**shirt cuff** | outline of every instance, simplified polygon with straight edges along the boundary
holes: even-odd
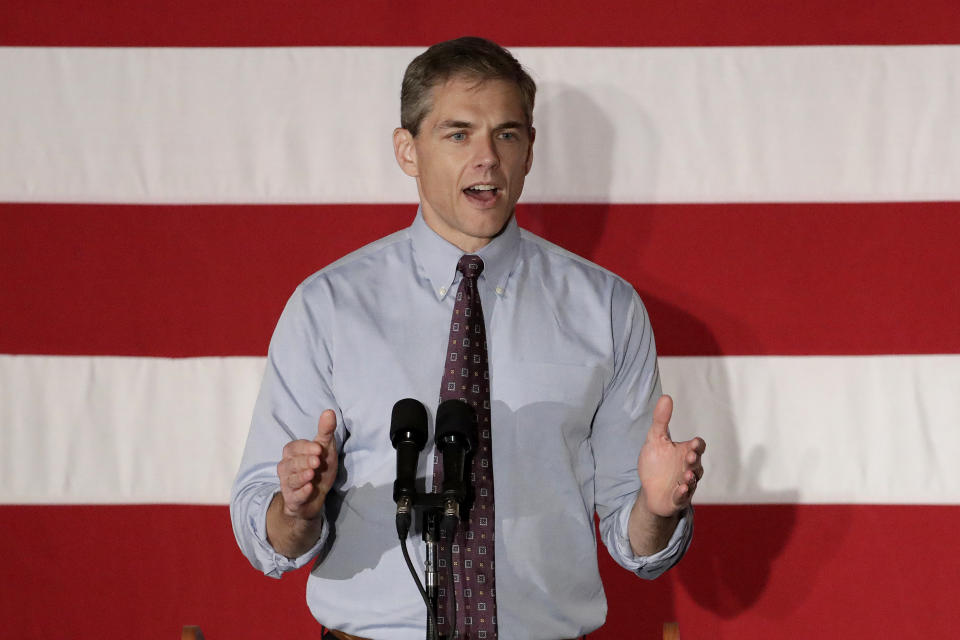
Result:
[[[685,553],[691,541],[693,532],[693,506],[688,506],[681,516],[670,539],[665,548],[651,555],[641,556],[634,554],[628,535],[628,528],[630,509],[624,509],[619,515],[618,534],[615,538],[618,552],[624,561],[623,566],[640,577],[646,579],[655,579],[677,563]]]
[[[280,578],[283,573],[300,568],[308,563],[315,557],[326,541],[329,529],[325,521],[320,536],[314,545],[302,555],[292,559],[276,551],[267,540],[266,525],[266,518],[268,507],[279,490],[269,487],[254,496],[249,512],[251,516],[248,525],[251,529],[256,545],[254,550],[259,565],[267,577]]]

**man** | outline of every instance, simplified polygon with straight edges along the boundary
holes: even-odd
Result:
[[[352,253],[308,278],[294,293],[278,323],[230,508],[240,548],[257,568],[274,577],[314,560],[306,591],[314,617],[343,637],[422,640],[427,612],[400,553],[392,497],[395,455],[388,437],[392,403],[407,396],[421,400],[433,414],[448,362],[457,357],[447,338],[462,319],[462,291],[479,296],[486,346],[483,356],[484,401],[476,406],[491,426],[481,430],[492,459],[475,454],[473,471],[479,475],[493,467],[491,577],[468,585],[454,576],[459,605],[489,584],[489,604],[442,609],[440,621],[465,638],[576,638],[602,625],[607,610],[597,568],[593,513],[598,512],[603,540],[619,565],[652,579],[677,562],[689,544],[692,528],[690,502],[702,472],[703,440],[673,443],[667,430],[673,404],[660,390],[653,338],[645,310],[628,282],[519,228],[512,214],[532,164],[534,83],[511,54],[487,40],[464,38],[432,46],[407,67],[401,99],[401,127],[394,131],[395,156],[402,170],[416,179],[421,206],[412,226]],[[477,546],[475,506],[465,527],[471,540],[447,541],[459,555],[461,546]],[[424,455],[418,471],[426,489],[437,485],[432,457]],[[415,562],[422,571],[423,552],[417,529],[409,534]],[[479,265],[479,277],[463,268],[464,259]],[[459,572],[473,563],[454,559]]]

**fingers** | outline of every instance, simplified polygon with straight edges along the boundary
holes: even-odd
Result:
[[[289,493],[292,499],[287,502],[293,503],[293,506],[300,504],[308,500],[314,489],[313,485],[308,481],[298,488],[292,489]]]
[[[296,515],[300,510],[311,498],[315,490],[314,479],[320,466],[320,458],[318,454],[322,448],[318,443],[304,440],[299,440],[287,444],[284,448],[284,455],[277,467],[277,471],[280,481],[284,507],[284,512],[288,515]]]
[[[298,440],[288,443],[284,448],[280,465],[283,465],[283,472],[290,474],[298,473],[310,469],[316,469],[320,463],[320,457],[323,453],[323,447],[315,442],[304,440]]]
[[[702,479],[704,472],[702,465],[699,464],[684,471],[682,475],[682,482],[688,483],[698,482]]]
[[[314,475],[314,470],[320,466],[320,459],[321,447],[316,443],[303,440],[288,443],[284,448],[283,457],[277,467],[277,472],[281,482],[282,488],[295,491],[311,481]]]
[[[308,487],[317,470],[321,465],[321,459],[325,454],[331,437],[325,434],[325,443],[301,439],[289,442],[283,447],[282,458],[277,467],[277,471],[281,481],[282,488],[294,492],[303,489],[305,493],[309,494],[309,490],[303,487]],[[290,497],[295,499],[295,495]]]
[[[706,442],[701,438],[697,437],[685,442],[673,442],[668,426],[674,409],[671,396],[663,395],[658,400],[654,408],[652,422],[638,459],[638,470],[642,486],[649,489],[647,496],[648,507],[651,511],[660,515],[675,513],[689,504],[703,475],[702,457],[706,449]]]
[[[690,443],[691,447],[698,455],[702,455],[705,451],[706,447],[705,441],[699,437],[697,437],[692,440],[688,442]]]
[[[684,461],[687,467],[691,468],[695,468],[701,465],[702,455],[698,453],[696,449],[692,449],[688,450],[684,457]],[[698,478],[701,474],[698,474]]]
[[[703,478],[704,470],[702,463],[702,456],[706,446],[705,442],[699,437],[682,444],[689,446],[689,449],[683,458],[687,469],[684,475],[684,480],[689,483],[692,482],[698,482]]]
[[[690,502],[704,474],[704,469],[702,463],[702,456],[706,447],[705,441],[698,437],[681,444],[687,448],[683,460],[685,469],[680,480],[676,481],[678,485],[674,493],[675,503],[679,506]]]
[[[337,452],[334,437],[337,421],[335,412],[327,409],[321,415],[318,421],[316,437],[312,440],[301,439],[289,442],[284,446],[281,459],[277,466],[285,512],[289,515],[308,513],[307,517],[321,505],[326,485],[331,481],[329,477],[325,480],[335,469]],[[301,510],[307,508],[306,512]]]
[[[302,439],[289,442],[284,446],[282,454],[284,459],[292,459],[313,456],[318,456],[323,452],[323,447],[315,441],[305,440]]]
[[[683,480],[678,480],[673,495],[674,504],[678,506],[684,506],[690,502],[698,486],[700,477],[702,477],[702,466],[699,470],[699,476],[697,471],[692,469],[686,471],[683,475]]]
[[[649,437],[660,438],[670,438],[669,427],[669,422],[672,416],[673,404],[672,398],[668,395],[662,395],[658,400],[654,408],[652,425],[648,433]]]
[[[289,442],[283,448],[281,464],[284,472],[290,475],[295,475],[308,470],[315,470],[320,466],[321,458],[328,453],[328,449],[333,442],[336,425],[336,413],[331,410],[327,410],[322,413],[318,423],[317,435],[313,441],[301,439]]]

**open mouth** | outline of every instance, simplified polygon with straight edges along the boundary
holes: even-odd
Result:
[[[500,189],[493,185],[489,184],[477,184],[463,190],[464,194],[471,200],[479,204],[488,204],[496,201]]]

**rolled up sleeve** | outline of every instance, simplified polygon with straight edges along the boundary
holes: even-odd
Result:
[[[329,527],[324,526],[320,537],[308,552],[292,560],[275,551],[268,541],[266,533],[266,513],[273,496],[281,489],[276,467],[282,456],[283,447],[291,441],[299,439],[311,440],[316,436],[318,416],[327,408],[337,411],[338,424],[335,436],[339,451],[343,441],[343,419],[329,386],[332,367],[328,337],[323,332],[323,299],[324,283],[314,278],[299,286],[286,305],[272,337],[263,378],[239,470],[233,485],[230,508],[234,534],[240,549],[255,568],[272,577],[280,577],[284,572],[301,567],[315,557],[326,541]],[[304,290],[312,286],[310,300],[319,301],[308,304]]]
[[[612,332],[615,358],[613,372],[594,420],[592,442],[596,468],[595,496],[601,536],[613,559],[623,567],[644,578],[655,578],[677,563],[689,547],[693,530],[693,510],[688,508],[683,514],[666,548],[650,556],[635,556],[628,535],[628,520],[640,488],[637,459],[652,421],[653,410],[661,392],[653,333],[645,308],[636,293],[624,282],[629,291],[613,298],[612,309]]]
[[[693,507],[688,507],[683,513],[666,547],[657,553],[647,556],[638,556],[634,554],[628,536],[628,525],[630,510],[625,509],[620,512],[617,519],[617,532],[612,538],[616,547],[619,564],[644,579],[655,579],[677,563],[684,555],[690,544],[693,532]]]

